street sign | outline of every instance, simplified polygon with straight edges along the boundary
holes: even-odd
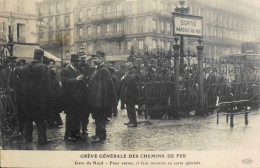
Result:
[[[191,15],[180,13],[173,13],[173,35],[178,36],[184,36],[199,37],[203,37],[203,17],[199,16]]]

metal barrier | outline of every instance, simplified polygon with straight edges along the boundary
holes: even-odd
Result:
[[[3,145],[4,146],[14,138],[19,135],[18,126],[18,118],[16,104],[15,80],[15,60],[16,58],[12,56],[13,45],[12,40],[9,39],[9,42],[3,43],[3,40],[1,40],[0,49],[0,118],[1,122],[0,123],[1,133]]]
[[[159,50],[151,52],[138,53],[136,54],[132,48],[131,53],[129,58],[135,66],[139,68],[140,107],[136,110],[143,111],[152,118],[162,119],[163,118],[179,118],[180,116],[199,115],[207,115],[213,112],[217,107],[216,105],[221,102],[237,101],[244,100],[249,100],[251,108],[254,105],[257,109],[259,105],[259,62],[242,57],[229,57],[216,60],[210,58],[204,57],[203,52],[204,46],[201,45],[202,40],[198,39],[199,43],[196,54],[188,50],[186,54],[180,55],[180,45],[178,45],[178,38],[175,37],[175,45],[173,45],[174,52]],[[180,64],[180,58],[184,60],[184,64]]]

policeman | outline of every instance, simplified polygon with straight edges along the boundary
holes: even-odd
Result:
[[[94,59],[93,62],[96,66],[97,67],[90,77],[90,79],[88,89],[88,101],[92,114],[93,119],[95,119],[96,129],[96,135],[91,138],[91,142],[93,143],[100,142],[106,140],[106,125],[105,120],[108,112],[111,111],[112,107],[116,106],[117,104],[117,99],[115,90],[111,76],[111,75],[107,67],[104,65],[105,53],[98,51],[97,51],[95,55],[92,55],[93,59]]]
[[[28,70],[26,81],[25,91],[26,95],[26,102],[25,125],[25,141],[28,142],[32,142],[33,124],[33,122],[35,122],[38,130],[38,144],[45,144],[49,142],[47,139],[46,129],[46,125],[45,121],[47,114],[46,108],[49,95],[50,95],[50,75],[49,71],[48,66],[43,64],[43,59],[44,51],[39,49],[35,49],[34,54],[34,59],[32,63],[27,66]]]
[[[82,82],[84,78],[83,74],[80,74],[79,69],[79,64],[81,60],[80,59],[78,54],[72,54],[71,57],[71,63],[66,65],[60,74],[62,82],[62,90],[63,100],[66,116],[65,136],[64,137],[65,140],[75,141],[78,138],[80,138],[80,105],[78,101],[78,98],[76,93],[79,92],[79,86],[81,82]]]

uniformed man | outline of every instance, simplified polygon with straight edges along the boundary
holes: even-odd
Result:
[[[65,106],[66,120],[65,134],[64,139],[67,140],[74,141],[78,138],[80,138],[80,105],[78,101],[77,93],[80,91],[79,88],[80,83],[83,82],[84,77],[83,74],[80,74],[79,69],[79,64],[81,60],[80,61],[79,55],[75,54],[71,54],[71,63],[66,65],[60,74],[62,82],[62,94],[64,106]]]
[[[110,73],[107,67],[104,65],[105,53],[98,51],[97,51],[95,55],[92,55],[93,59],[94,59],[93,62],[96,66],[97,67],[90,77],[90,79],[88,89],[88,101],[92,114],[93,119],[95,119],[96,129],[95,136],[91,137],[91,142],[93,143],[100,142],[106,140],[106,125],[105,121],[107,114],[111,109],[113,106],[117,105],[117,100],[116,93]]]
[[[48,98],[50,94],[50,76],[48,66],[43,64],[43,59],[44,51],[39,49],[35,49],[34,54],[34,59],[32,63],[27,66],[28,70],[28,72],[26,78],[26,85],[24,89],[25,89],[26,97],[26,102],[25,125],[25,141],[28,142],[32,142],[33,124],[33,122],[35,122],[38,130],[38,144],[45,144],[49,142],[47,139],[46,128],[46,124],[45,122],[47,114],[47,110],[46,109]]]

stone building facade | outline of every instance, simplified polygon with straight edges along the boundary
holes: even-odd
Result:
[[[75,19],[74,15],[76,0],[44,0],[37,3],[37,15],[38,19],[37,30],[38,36],[37,40],[41,47],[55,55],[60,57],[63,56],[63,59],[69,59],[71,54],[75,52],[74,49],[74,32],[75,28],[74,19]]]
[[[63,45],[63,53],[66,57],[72,53],[83,52],[90,55],[96,50],[102,50],[111,56],[127,56],[132,46],[138,51],[151,50],[160,48],[169,50],[174,40],[173,32],[172,13],[179,4],[178,0],[81,0],[44,0],[37,5],[40,10],[39,17],[48,23],[47,29],[39,28],[42,32],[39,37],[39,41],[42,45],[51,46],[57,46],[53,48],[60,49]],[[205,56],[210,57],[219,57],[234,53],[240,53],[241,47],[241,43],[248,41],[260,41],[260,35],[258,30],[260,30],[260,24],[259,7],[253,3],[251,4],[243,0],[230,1],[220,0],[186,0],[186,5],[190,7],[190,14],[203,16],[203,30],[204,34],[203,41]],[[185,50],[189,49],[195,51],[195,46],[198,45],[197,39],[185,37]],[[64,41],[60,44],[60,37],[56,35],[62,32]],[[61,12],[56,12],[58,8]],[[70,22],[67,23],[68,17]]]
[[[8,35],[10,31],[13,34],[13,38],[14,42],[23,43],[36,43],[37,36],[36,32],[36,28],[35,1],[33,0],[28,1],[26,0],[0,0],[0,38],[8,40]]]

